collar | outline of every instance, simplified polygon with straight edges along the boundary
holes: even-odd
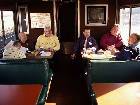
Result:
[[[53,35],[54,34],[50,34],[50,36],[45,36],[45,34],[42,35],[45,37],[52,37]]]

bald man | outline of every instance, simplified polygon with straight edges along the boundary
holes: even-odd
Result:
[[[24,47],[28,48],[27,38],[27,34],[26,36],[25,32],[20,32],[18,36],[21,43],[22,47]]]
[[[20,32],[18,36],[19,40],[21,44],[21,46],[20,50],[25,53],[28,51],[28,47],[27,38],[27,34],[26,36],[25,32]],[[6,49],[7,49],[13,46],[14,41],[12,40],[3,48]]]

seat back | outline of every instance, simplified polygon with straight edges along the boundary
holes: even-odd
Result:
[[[43,105],[45,102],[47,94],[48,88],[49,83],[51,79],[52,73],[49,67],[48,61],[45,59],[32,60],[22,59],[7,60],[3,59],[4,60],[0,60],[0,84],[4,84],[8,85],[10,84],[14,85],[25,84],[40,84],[42,85],[42,89],[38,98],[38,100],[37,105]]]
[[[72,54],[73,53],[74,43],[75,42],[62,42],[63,52],[65,54]]]
[[[89,72],[90,73],[88,73],[91,80],[91,83],[95,82],[100,83],[123,83],[132,82],[136,82],[140,81],[140,62],[138,61],[102,61],[104,62],[100,61],[91,61],[90,63]]]

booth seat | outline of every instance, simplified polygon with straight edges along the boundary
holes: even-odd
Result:
[[[136,82],[140,82],[140,61],[114,61],[98,60],[90,60],[87,65],[88,65],[88,66],[85,72],[87,82],[88,92],[90,98],[92,102],[95,102],[92,100],[95,100],[95,93],[93,89],[95,83],[123,83]],[[91,104],[94,105],[93,103]]]
[[[89,64],[90,64],[89,66],[88,73],[91,80],[91,83],[95,82],[100,83],[121,83],[136,82],[140,82],[140,61],[108,61],[96,60],[98,61],[91,60]]]
[[[52,72],[50,68],[49,67],[48,61],[45,59],[30,60],[26,59],[12,59],[8,60],[4,59],[1,59],[0,62],[0,85],[23,85],[36,84],[40,84],[42,86],[38,97],[36,101],[36,105],[44,105],[47,97],[47,93],[49,89],[49,84],[51,80],[52,76]]]

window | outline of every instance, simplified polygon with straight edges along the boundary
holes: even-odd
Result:
[[[140,34],[140,7],[136,7],[138,8],[132,8],[131,22],[131,33],[136,33]]]
[[[130,13],[130,8],[123,8],[125,9],[121,9],[120,12],[120,26],[122,39],[124,44],[127,45],[128,43],[129,31],[129,27]]]
[[[13,15],[13,11],[0,11],[0,53],[4,52],[3,51],[4,46],[9,42],[9,41],[14,40],[16,39],[15,35],[14,24]]]
[[[139,19],[140,15],[140,7],[132,7],[132,8],[130,7],[128,8],[124,8],[120,9],[120,21],[121,33],[123,41],[125,45],[128,45],[128,38],[131,33],[136,33],[140,34],[140,17]]]
[[[14,32],[14,25],[13,16],[13,12],[11,11],[3,11],[3,15],[4,27],[5,35],[9,34]]]

